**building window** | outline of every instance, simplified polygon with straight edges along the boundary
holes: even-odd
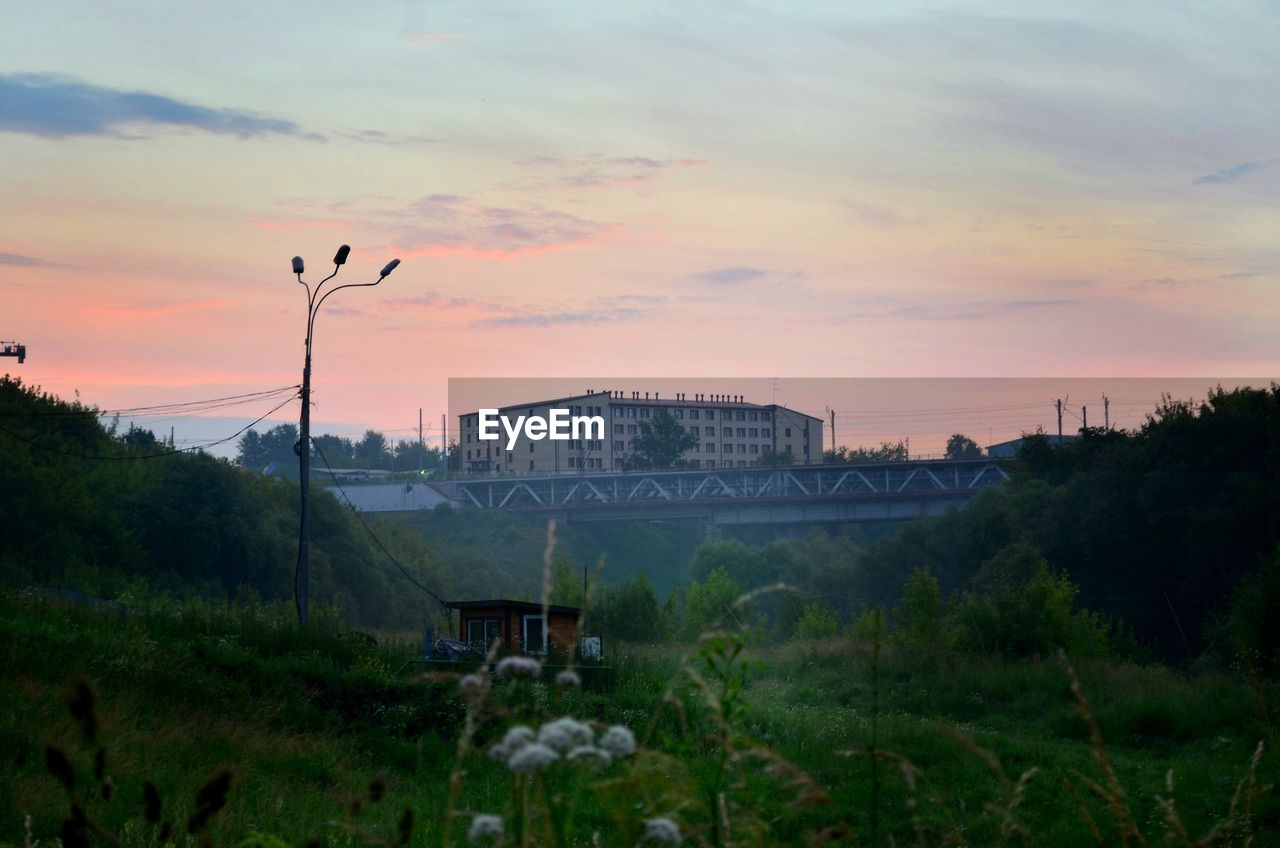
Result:
[[[646,419],[650,417],[650,408],[640,408],[639,418]]]
[[[770,428],[761,428],[761,436],[765,438],[771,438],[771,432]]]
[[[699,420],[700,411],[697,409],[689,409],[689,418],[692,420]]]
[[[727,468],[731,468],[735,466],[732,460],[724,460],[722,463],[722,467]]]
[[[638,426],[634,424],[630,424],[632,425],[627,425],[627,430],[628,434],[634,435],[638,433]]]
[[[615,440],[613,443],[613,450],[620,452],[624,450],[624,442],[621,440]]]
[[[487,652],[489,646],[495,639],[499,639],[501,635],[500,619],[470,619],[467,625],[467,641],[479,650]]]
[[[700,453],[700,444],[695,442],[690,449],[692,453]]]
[[[754,422],[758,420],[758,413],[755,411],[750,411],[748,414],[748,420]]]
[[[715,444],[710,442],[705,444],[705,453],[715,453]]]
[[[622,435],[624,432],[624,425],[620,424],[615,424],[613,431],[615,435]]]
[[[728,438],[732,437],[733,433],[733,428],[729,427],[722,427],[722,435],[724,438]]]
[[[736,414],[736,421],[746,421],[746,416],[745,411],[739,410]]]
[[[784,436],[789,438],[792,435],[791,428],[787,427],[789,428],[784,428]]]
[[[545,617],[539,615],[524,615],[523,622],[522,644],[525,654],[545,654],[547,649],[547,638]]]
[[[790,444],[786,444],[784,448],[784,452],[787,453],[791,453],[793,454],[792,446]]]
[[[684,410],[678,408],[673,411],[673,415],[675,419],[682,420],[684,417]]]
[[[736,434],[738,438],[746,438],[746,428],[736,428]]]
[[[750,444],[750,453],[754,455],[759,454],[759,444]]]
[[[760,420],[766,422],[771,421],[771,413],[767,411],[760,412]]]
[[[627,407],[627,418],[637,418],[637,411],[635,407]]]
[[[612,408],[612,413],[613,417],[623,417],[622,407],[614,406]]]
[[[705,416],[704,416],[706,420],[714,420],[715,416],[715,411],[711,409],[707,409],[709,410],[705,410]]]

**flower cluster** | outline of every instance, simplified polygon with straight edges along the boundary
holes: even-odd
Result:
[[[536,658],[515,655],[502,658],[497,665],[495,671],[496,676],[500,678],[510,678],[514,679],[521,678],[533,679],[539,677],[541,672],[541,664]]]
[[[635,753],[636,747],[636,741],[633,733],[626,726],[615,725],[608,728],[601,736],[599,740],[599,747],[616,757],[626,757]]]
[[[645,821],[644,840],[661,844],[680,846],[682,842],[682,836],[678,826],[672,819],[664,817],[649,819]]]
[[[635,753],[636,745],[634,734],[627,728],[619,725],[611,726],[597,737],[591,725],[569,717],[562,717],[544,724],[535,732],[530,726],[518,725],[510,728],[500,741],[489,747],[488,755],[493,760],[506,763],[508,769],[514,773],[526,774],[545,770],[558,760],[578,764],[597,766],[607,765],[612,759],[627,757]]]
[[[473,819],[468,832],[468,840],[473,844],[481,844],[488,840],[499,840],[503,834],[503,821],[498,815],[478,814]]]
[[[571,669],[565,669],[558,672],[555,678],[555,684],[560,687],[580,687],[582,684],[581,676],[575,671]]]

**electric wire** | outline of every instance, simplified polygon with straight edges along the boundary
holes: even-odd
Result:
[[[388,549],[374,531],[369,526],[346,492],[344,488],[328,462],[320,447],[313,438],[311,441],[331,478],[359,522],[377,546],[396,567],[404,578],[435,600],[442,606],[446,606],[446,601],[437,594],[413,577],[409,572]]]
[[[146,417],[154,415],[172,416],[233,406],[271,398],[286,392],[294,393],[301,387],[296,384],[268,390],[222,397],[157,405],[106,409],[86,407],[80,409],[49,411],[28,411],[0,410],[0,417],[19,418],[46,418],[91,416],[96,417],[118,416],[123,417]]]
[[[66,450],[40,442],[0,424],[0,431],[41,450],[80,459],[100,461],[129,461],[153,459],[194,452],[226,443],[236,438],[296,399],[297,395],[291,395],[247,425],[228,436],[214,440],[178,449],[137,454],[112,455],[104,454],[92,454]]]

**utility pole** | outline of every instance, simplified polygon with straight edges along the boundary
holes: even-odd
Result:
[[[828,409],[831,425],[831,448],[834,453],[836,447],[836,441],[835,418],[836,413],[834,409]]]
[[[1088,430],[1087,415],[1087,406],[1082,404],[1082,420],[1083,428],[1086,432]]]
[[[1062,438],[1063,412],[1063,399],[1057,399],[1055,403],[1057,415],[1057,429],[1059,442]]]
[[[294,448],[299,458],[300,486],[300,520],[298,554],[295,576],[295,604],[300,626],[306,626],[309,621],[309,538],[310,534],[309,513],[310,473],[310,385],[314,323],[320,307],[328,296],[344,288],[377,286],[399,265],[400,259],[394,259],[382,268],[379,278],[371,283],[339,285],[321,293],[323,285],[337,275],[349,255],[350,247],[342,244],[334,258],[335,270],[313,287],[302,279],[304,260],[296,255],[292,260],[292,271],[299,283],[305,287],[308,301],[303,378],[301,389],[300,437]]]
[[[444,467],[443,472],[443,476],[446,481],[449,478],[450,464],[450,458],[448,454],[447,429],[447,413],[441,413],[441,456]]]
[[[1104,409],[1104,430],[1109,432],[1110,428],[1109,419],[1109,399],[1104,393],[1103,397]]]
[[[419,408],[419,476],[421,477],[423,473],[423,458],[425,450],[425,445],[423,433],[423,427],[422,408]]]

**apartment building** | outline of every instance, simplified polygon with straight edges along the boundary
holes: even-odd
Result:
[[[634,457],[642,423],[665,411],[698,441],[683,457],[684,466],[694,468],[723,468],[755,466],[763,455],[790,453],[797,464],[820,464],[823,452],[823,420],[777,404],[755,404],[735,395],[679,394],[663,398],[657,392],[588,391],[584,394],[503,407],[497,413],[513,424],[520,419],[550,419],[553,410],[567,410],[569,416],[603,419],[603,431],[593,430],[590,438],[532,438],[523,429],[512,439],[501,426],[496,428],[499,439],[479,439],[482,422],[479,410],[457,416],[463,473],[480,475],[597,472],[628,469]]]

